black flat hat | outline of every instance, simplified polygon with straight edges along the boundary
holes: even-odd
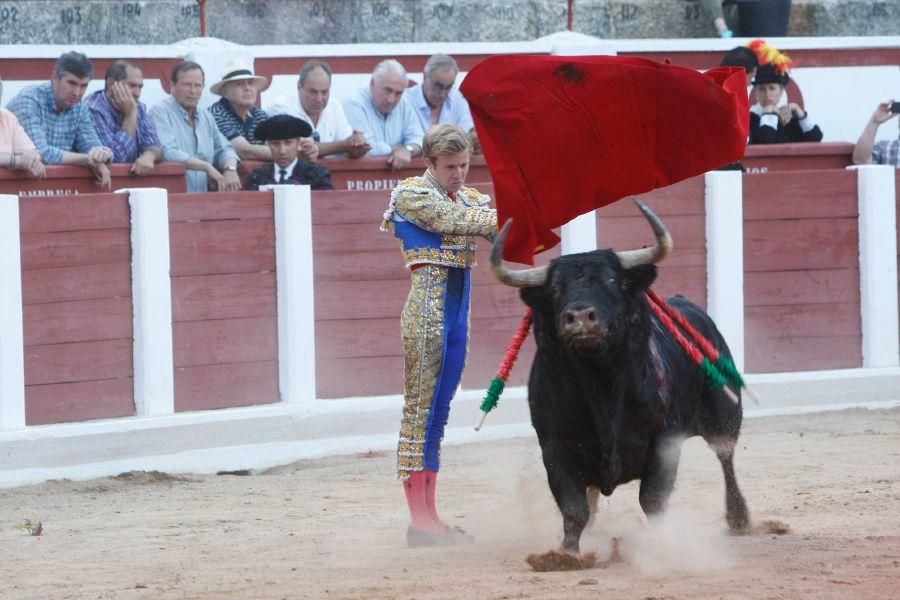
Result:
[[[756,85],[768,83],[777,83],[785,87],[789,83],[790,79],[789,75],[785,72],[779,73],[774,65],[770,63],[760,65],[752,82],[753,85]]]
[[[267,119],[258,125],[254,133],[254,137],[260,141],[281,140],[309,137],[312,133],[312,128],[309,123],[299,118],[284,114],[278,114]]]

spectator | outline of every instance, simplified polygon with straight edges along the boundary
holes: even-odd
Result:
[[[45,176],[45,167],[41,161],[40,154],[14,114],[4,108],[0,108],[0,165],[6,168],[25,171],[32,177],[39,179]],[[2,79],[0,79],[0,98],[2,98]]]
[[[759,66],[753,81],[753,91],[757,103],[751,107],[749,144],[760,144],[805,142],[809,141],[816,142],[823,140],[823,133],[804,109],[792,101],[782,105],[778,105],[789,79],[789,69],[793,64],[787,56],[761,40],[756,40],[749,45],[759,59]]]
[[[891,99],[878,105],[863,131],[853,150],[852,159],[854,164],[871,164],[891,165],[895,167],[900,167],[900,138],[875,142],[876,133],[880,125],[889,120],[897,117],[900,106]]]
[[[102,187],[111,187],[110,174],[106,164],[113,158],[110,149],[102,145],[92,122],[89,110],[81,101],[93,73],[92,65],[85,55],[77,52],[69,52],[60,56],[56,63],[49,83],[25,87],[6,107],[14,113],[31,139],[45,164],[71,164],[89,166]]]
[[[474,148],[478,151],[477,137],[474,128],[474,124],[466,100],[458,90],[453,89],[459,70],[457,63],[452,57],[439,53],[430,57],[424,68],[422,83],[406,91],[404,101],[409,103],[418,118],[423,131],[428,131],[431,127],[440,123],[450,123],[460,127],[469,134],[472,139]]]
[[[266,142],[274,161],[256,169],[247,176],[243,189],[248,190],[257,190],[260,186],[276,184],[289,185],[309,185],[316,190],[334,190],[329,170],[322,166],[305,160],[299,155],[301,139],[310,137],[312,130],[310,124],[299,118],[282,114],[268,118],[257,127],[256,138]]]
[[[754,52],[747,47],[743,46],[739,46],[732,49],[724,56],[720,66],[726,66],[737,67],[745,69],[748,85],[748,87],[755,76],[758,66],[758,60]]]
[[[738,10],[735,0],[702,0],[702,4],[707,13],[713,17],[713,24],[717,34],[721,38],[732,38],[734,35],[734,31],[738,29]]]
[[[238,156],[219,130],[212,115],[207,111],[197,109],[204,86],[204,72],[199,64],[184,60],[173,68],[171,79],[171,95],[152,108],[151,117],[156,127],[162,147],[164,160],[185,163],[187,192],[205,192],[212,188],[219,191],[236,191],[240,189],[240,180],[237,174]]]
[[[396,60],[388,59],[379,63],[374,70],[368,88],[361,88],[353,99],[345,102],[344,106],[348,120],[353,128],[363,132],[366,139],[373,147],[368,154],[374,156],[388,156],[387,162],[393,170],[403,169],[409,166],[412,157],[421,155],[421,142],[424,134],[418,119],[409,104],[402,102],[402,97],[407,85],[407,74],[405,68]]]
[[[266,145],[255,137],[254,133],[259,124],[266,120],[267,116],[266,112],[256,106],[259,90],[266,85],[267,79],[261,76],[255,76],[245,62],[239,59],[229,61],[224,67],[221,80],[210,87],[210,92],[222,98],[208,108],[214,118],[219,130],[226,138],[242,160],[271,160],[271,154]]]
[[[366,154],[371,148],[361,131],[354,131],[350,126],[340,101],[329,102],[332,75],[330,67],[327,63],[311,59],[300,68],[298,84],[298,94],[278,96],[268,110],[270,115],[287,114],[304,120],[312,126],[312,139],[318,144],[318,156],[323,157],[342,153],[351,158],[357,158]]]
[[[156,130],[147,112],[145,105],[139,101],[143,86],[143,76],[140,68],[129,60],[117,60],[108,67],[105,76],[105,89],[96,91],[88,97],[85,103],[89,109],[96,130],[102,142],[112,150],[113,162],[120,163],[133,163],[130,171],[136,175],[150,175],[154,170],[155,163],[162,160],[162,152]]]

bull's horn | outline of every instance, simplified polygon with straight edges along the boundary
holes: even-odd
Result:
[[[505,240],[512,222],[511,217],[505,223],[494,241],[490,258],[492,272],[496,279],[506,285],[518,288],[538,287],[544,284],[547,277],[548,267],[544,266],[520,270],[513,270],[506,267],[503,263],[503,251]]]
[[[623,268],[629,268],[644,264],[654,264],[659,262],[669,254],[673,247],[672,238],[659,218],[644,204],[636,198],[633,200],[650,224],[658,241],[653,247],[634,250],[615,252]]]

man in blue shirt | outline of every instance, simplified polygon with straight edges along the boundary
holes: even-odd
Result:
[[[151,109],[150,115],[156,128],[163,152],[164,160],[184,163],[186,168],[187,193],[205,192],[212,188],[218,191],[239,191],[240,180],[237,174],[238,155],[219,130],[211,113],[206,110],[197,110],[204,86],[204,73],[200,65],[191,61],[183,61],[174,67],[171,78],[171,96],[162,101]]]
[[[419,121],[410,105],[401,101],[407,86],[407,74],[405,69],[397,60],[387,59],[378,64],[374,70],[368,87],[360,89],[354,98],[344,102],[345,113],[352,128],[363,132],[367,141],[373,148],[368,152],[368,156],[388,156],[387,162],[393,171],[408,167],[412,157],[421,155],[421,145],[424,132]]]
[[[14,113],[34,143],[44,163],[82,165],[90,167],[103,187],[110,187],[110,175],[106,164],[113,158],[110,149],[104,146],[97,134],[91,119],[89,110],[81,101],[93,73],[92,65],[85,55],[77,52],[68,52],[59,57],[55,64],[50,83],[25,87],[6,107]]]
[[[469,134],[476,152],[478,150],[477,139],[474,128],[474,123],[467,102],[460,92],[454,88],[455,81],[459,72],[459,68],[455,60],[448,55],[439,53],[430,57],[425,66],[422,83],[406,91],[404,95],[404,101],[410,104],[419,120],[423,131],[427,132],[433,126],[442,123],[450,123],[458,126]]]

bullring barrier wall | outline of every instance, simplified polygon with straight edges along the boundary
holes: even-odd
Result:
[[[168,194],[162,189],[54,198],[3,197],[21,262],[5,273],[4,290],[19,275],[22,346],[3,336],[9,374],[21,363],[22,390],[2,398],[6,414],[22,416],[5,420],[5,429],[52,423],[278,403],[285,400],[283,376],[303,376],[284,361],[300,359],[308,375],[298,381],[305,400],[401,394],[402,350],[399,337],[399,315],[408,291],[408,272],[402,267],[395,239],[377,226],[387,198],[383,192],[309,192],[306,187],[276,186],[276,191],[220,194]],[[667,224],[675,240],[675,252],[662,264],[656,290],[665,295],[684,293],[713,314],[749,374],[897,365],[897,271],[895,173],[885,166],[861,169],[781,172],[752,175],[713,172],[641,196]],[[486,386],[524,310],[515,290],[495,283],[486,267],[488,247],[482,243],[474,276],[471,352],[463,388]],[[642,247],[650,236],[645,221],[627,201],[596,210],[598,237],[585,243],[598,247]],[[859,263],[867,238],[893,235],[893,247],[879,247],[893,258],[892,270],[866,283],[866,265]],[[860,181],[875,176],[890,183],[868,202],[890,217],[861,224]],[[738,231],[710,234],[710,205],[720,209],[737,190]],[[713,276],[709,261],[720,253],[713,240],[724,237],[741,242],[740,255],[721,276]],[[278,244],[305,244],[309,270],[279,270]],[[299,214],[293,227],[276,218],[276,193],[293,199],[281,202]],[[870,336],[880,337],[877,363],[864,362],[863,350]],[[146,407],[140,390],[167,382]],[[510,385],[524,384],[527,369],[515,369]],[[724,292],[736,298],[733,303],[709,302]],[[535,349],[530,341],[520,360],[527,365]],[[538,257],[541,265],[558,255],[559,247]],[[160,266],[150,271],[142,263],[146,254]],[[727,311],[739,311],[742,323],[736,328]],[[300,287],[292,301],[278,295]],[[709,178],[731,184],[717,191]],[[145,306],[162,313],[147,316]]]

